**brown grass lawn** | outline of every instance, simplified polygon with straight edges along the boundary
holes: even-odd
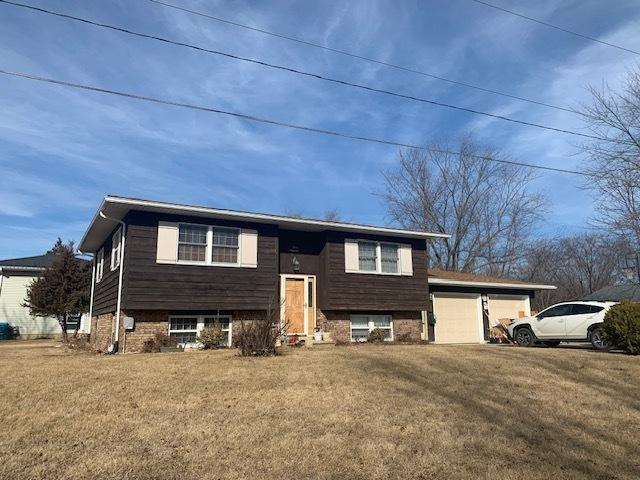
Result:
[[[394,478],[431,479],[640,478],[640,359],[617,354],[601,354],[590,350],[477,346],[368,346],[298,350],[277,358],[241,358],[231,351],[105,356],[66,353],[49,341],[0,344],[0,389],[2,412],[0,423],[0,478],[5,479],[174,479],[292,479],[309,478],[371,479]]]

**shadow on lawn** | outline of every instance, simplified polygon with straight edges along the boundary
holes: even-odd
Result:
[[[521,469],[520,474],[525,475],[528,468],[533,472],[539,467],[546,471],[551,468],[565,475],[593,478],[637,478],[640,471],[638,437],[620,435],[605,422],[579,412],[584,406],[577,398],[575,407],[563,412],[535,395],[523,395],[521,399],[501,402],[501,388],[511,388],[529,372],[512,370],[505,375],[489,369],[473,368],[473,377],[469,377],[469,368],[464,366],[464,360],[430,356],[424,360],[429,362],[427,371],[414,361],[406,363],[396,361],[387,356],[369,354],[358,360],[366,364],[367,369],[388,378],[389,382],[408,396],[418,401],[429,395],[442,400],[444,404],[460,412],[459,426],[464,426],[465,418],[474,418],[489,425],[499,435],[508,440],[524,442],[528,447],[528,451],[519,452],[512,449],[493,453],[486,441],[480,451],[464,451],[477,460],[499,457],[502,463]],[[557,376],[560,381],[580,382],[621,404],[636,411],[640,410],[640,399],[638,388],[612,378],[608,379],[576,364],[576,359],[534,358],[524,352],[512,352],[517,357],[526,356],[523,363],[535,361],[535,367],[544,369],[550,378]],[[639,424],[635,416],[635,425],[624,425],[637,430]],[[614,446],[605,453],[600,446]],[[398,386],[398,380],[410,387]],[[493,407],[499,402],[499,408]]]

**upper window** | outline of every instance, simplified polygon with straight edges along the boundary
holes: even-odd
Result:
[[[208,227],[181,224],[179,227],[178,248],[178,261],[200,262],[206,263],[207,239]]]
[[[95,258],[95,279],[96,283],[100,282],[103,277],[104,263],[104,249],[100,249]]]
[[[239,238],[239,233],[238,229],[213,227],[212,257],[211,258],[212,263],[229,263],[234,264],[238,262]]]
[[[370,242],[358,242],[358,248],[359,270],[362,271],[377,271],[377,244]]]
[[[120,227],[112,237],[112,244],[110,266],[111,270],[114,270],[119,267],[121,258],[121,249],[122,231]]]
[[[240,230],[236,228],[215,227],[185,224],[179,224],[178,247],[178,261],[184,262],[208,264],[222,264],[237,265],[239,262],[239,240]]]
[[[381,271],[384,273],[398,273],[399,270],[398,267],[399,260],[398,255],[398,245],[392,244],[380,244],[381,256]]]
[[[390,273],[395,274],[399,273],[399,246],[395,244],[384,243],[364,241],[358,241],[358,257],[359,271],[364,272]]]

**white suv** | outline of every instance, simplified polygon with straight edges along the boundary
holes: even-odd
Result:
[[[608,347],[603,337],[602,328],[605,314],[615,302],[585,302],[577,301],[556,304],[542,311],[535,316],[521,318],[513,320],[507,327],[510,336],[521,346],[531,346],[536,343],[543,343],[550,346],[556,346],[563,341],[588,341],[597,349],[604,349]]]

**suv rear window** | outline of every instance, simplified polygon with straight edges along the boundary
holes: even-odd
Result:
[[[577,304],[572,304],[571,315],[589,314],[594,312],[591,305]]]

